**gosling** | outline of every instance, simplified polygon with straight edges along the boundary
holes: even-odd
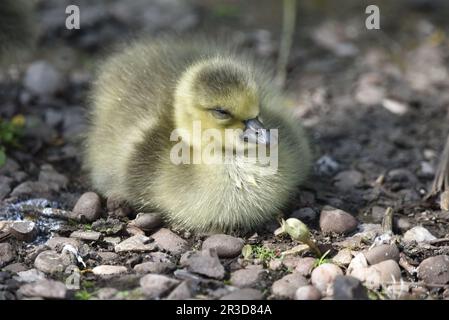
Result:
[[[85,167],[89,171],[93,187],[103,195],[128,202],[138,210],[157,210],[173,229],[201,233],[242,233],[255,230],[279,215],[297,193],[298,187],[306,178],[310,168],[311,152],[305,133],[286,107],[283,98],[273,86],[268,71],[261,68],[246,54],[202,40],[165,39],[153,41],[141,40],[109,58],[101,65],[91,93],[90,125],[87,133],[85,149]],[[217,162],[193,161],[196,151],[210,148],[211,139],[205,139],[204,134],[209,128],[218,133],[212,143],[216,151],[231,151],[228,161]],[[270,158],[277,155],[277,167],[259,162],[258,153],[253,162],[247,155],[256,146],[265,147]],[[187,161],[173,161],[173,150],[180,146],[187,152]],[[227,129],[233,129],[232,143],[221,147],[216,143],[226,136]],[[195,138],[195,123],[200,125],[201,136]],[[277,129],[277,142],[269,129]],[[171,140],[175,131],[178,135],[176,141]],[[273,144],[277,148],[268,150]]]

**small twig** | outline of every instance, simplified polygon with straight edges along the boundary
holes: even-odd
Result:
[[[406,259],[404,254],[402,252],[400,255],[399,265],[408,273],[412,276],[415,276],[417,273],[417,268],[411,265]]]
[[[390,207],[388,207],[385,212],[384,215],[382,222],[382,229],[384,233],[392,233],[393,231],[393,218],[394,212],[392,208]]]
[[[449,238],[439,238],[441,239],[437,239],[428,241],[428,243],[432,245],[437,244],[439,244],[449,242]]]
[[[296,0],[283,0],[283,23],[280,48],[277,65],[277,71],[276,80],[280,87],[284,86],[286,79],[286,71],[291,48],[293,40],[293,36],[296,23]]]

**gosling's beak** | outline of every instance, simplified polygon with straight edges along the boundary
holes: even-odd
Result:
[[[243,139],[251,143],[255,143],[268,144],[270,143],[270,136],[269,132],[264,126],[262,122],[257,118],[252,118],[254,119],[245,120],[244,122],[245,126],[245,130],[243,134]]]

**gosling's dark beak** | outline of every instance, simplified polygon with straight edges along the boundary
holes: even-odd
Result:
[[[245,120],[244,122],[245,126],[245,130],[243,134],[243,139],[251,143],[255,143],[268,144],[270,143],[270,136],[269,132],[264,126],[262,122],[257,118],[252,118],[254,119]]]

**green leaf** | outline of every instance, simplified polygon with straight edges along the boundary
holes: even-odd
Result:
[[[251,257],[253,250],[252,251],[252,246],[248,244],[246,245],[242,248],[242,254],[244,259],[249,259]]]

